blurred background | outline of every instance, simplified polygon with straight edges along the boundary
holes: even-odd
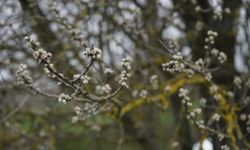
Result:
[[[244,0],[123,0],[58,0],[54,1],[46,0],[0,0],[0,7],[0,149],[6,150],[23,149],[52,150],[56,149],[65,150],[79,149],[98,150],[109,150],[116,149],[133,150],[192,149],[199,149],[199,140],[206,138],[207,150],[220,149],[217,137],[209,136],[198,130],[184,117],[180,101],[175,90],[166,96],[167,92],[181,81],[186,79],[181,75],[175,75],[162,71],[162,64],[171,59],[163,44],[171,42],[182,54],[186,60],[194,61],[205,56],[204,40],[209,29],[215,31],[219,34],[215,42],[215,47],[227,55],[227,62],[212,74],[214,82],[229,90],[233,90],[233,80],[235,75],[245,79],[249,76],[250,60],[250,0]],[[15,73],[19,64],[26,63],[34,80],[34,86],[49,93],[58,93],[69,90],[47,76],[42,68],[32,56],[32,50],[26,46],[24,39],[26,35],[31,35],[38,40],[43,48],[52,53],[52,62],[61,73],[71,78],[74,74],[82,72],[87,65],[89,61],[82,53],[85,48],[81,46],[81,42],[85,42],[103,50],[102,60],[95,62],[95,67],[90,70],[90,74],[96,81],[87,87],[94,92],[96,85],[102,84],[107,80],[114,89],[118,87],[116,80],[121,69],[120,63],[123,57],[128,56],[132,58],[133,75],[130,83],[130,87],[119,94],[118,98],[126,109],[121,119],[117,120],[111,112],[97,115],[82,122],[72,123],[72,118],[74,114],[74,107],[78,103],[59,104],[56,99],[36,95],[23,86],[16,85]],[[207,93],[203,84],[190,85],[192,99],[196,105],[198,97],[206,97]],[[159,90],[152,89],[150,79],[154,75],[158,75]],[[107,78],[103,72],[106,67],[112,68],[116,74]],[[138,99],[138,93],[156,100],[144,101]],[[249,107],[248,105],[235,114],[239,115],[243,112],[249,115]],[[233,91],[237,102],[237,96],[241,95],[240,91]],[[205,120],[212,114],[208,110],[204,116]],[[79,37],[86,41],[80,41],[75,37]],[[250,140],[249,133],[245,138]]]

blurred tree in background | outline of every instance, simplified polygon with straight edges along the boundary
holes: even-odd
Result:
[[[46,0],[1,0],[0,6],[0,149],[8,150],[17,149],[61,149],[65,150],[78,149],[98,150],[103,149],[144,149],[152,150],[179,149],[236,149],[250,149],[250,78],[249,74],[250,62],[250,0],[105,0],[58,0],[54,1]]]

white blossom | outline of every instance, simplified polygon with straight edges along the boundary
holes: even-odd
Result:
[[[203,59],[201,58],[199,58],[195,63],[196,67],[198,70],[202,70],[203,66],[204,68],[204,64],[205,64]]]
[[[109,94],[110,93],[112,89],[110,85],[109,84],[105,84],[102,88],[102,89],[104,93]]]
[[[87,75],[83,75],[81,78],[82,83],[84,84],[88,84],[90,79],[91,78]]]
[[[122,59],[122,64],[121,62],[123,69],[121,72],[120,77],[118,83],[123,87],[124,87],[128,88],[129,86],[127,82],[129,81],[127,80],[131,77],[131,73],[130,75],[129,70],[131,70],[131,66],[130,63],[131,59],[128,57]]]
[[[174,60],[171,61],[163,64],[162,63],[162,67],[164,71],[169,71],[167,72],[173,73],[183,71],[184,67],[185,68],[184,64],[178,61]]]
[[[128,88],[129,86],[127,82],[127,81],[130,76],[130,72],[129,74],[126,70],[122,70],[121,75],[120,73],[120,77],[119,84],[124,87]]]
[[[150,78],[150,82],[152,86],[152,87],[154,90],[158,89],[159,85],[158,76],[156,75],[152,75]]]
[[[221,145],[221,150],[230,150],[230,148],[226,145]]]
[[[173,59],[178,60],[184,59],[183,58],[183,57],[180,52],[177,52],[177,53],[173,55]]]
[[[240,119],[243,121],[245,121],[247,119],[247,115],[244,113],[240,115]]]
[[[214,47],[211,51],[212,56],[217,57],[218,57],[219,53],[219,50],[215,48]]]
[[[221,133],[220,133],[217,135],[219,139],[219,141],[221,141],[226,137]]]
[[[190,97],[188,95],[189,93],[187,89],[181,88],[180,87],[178,96],[182,99],[182,103],[188,106],[192,106],[192,103],[190,101]]]
[[[194,111],[193,112],[197,114],[201,114],[202,110],[200,108],[196,108],[192,110]]]
[[[58,102],[61,103],[66,104],[66,102],[72,100],[72,97],[64,93],[61,93],[58,98]]]
[[[17,80],[17,84],[19,84],[29,86],[33,83],[33,80],[31,76],[30,75],[29,71],[27,69],[27,65],[25,64],[20,64],[16,72]]]
[[[170,85],[166,85],[164,88],[165,93],[166,92],[169,92],[171,88]]]
[[[76,75],[73,75],[73,79],[77,79],[82,75],[78,74],[74,74]]]
[[[48,67],[49,66],[45,66],[44,68],[44,72],[49,76],[47,77],[55,78],[57,76],[51,72]],[[53,69],[54,67],[54,65],[52,64],[48,64],[51,66],[49,67]]]
[[[205,44],[205,49],[208,49],[208,46],[209,45],[213,45],[215,42],[215,37],[219,36],[218,35],[218,33],[210,30],[207,32],[207,38],[205,38],[205,42],[208,44],[208,45],[206,45]]]
[[[228,7],[227,6],[224,10],[225,13],[230,14],[231,13],[231,9]]]
[[[206,99],[202,97],[199,102],[202,107],[205,107],[207,102],[207,100]]]
[[[219,121],[221,117],[218,113],[214,113],[216,114],[213,114],[212,119],[214,121]]]
[[[205,75],[205,79],[210,82],[212,80],[212,76],[211,73],[206,73]]]
[[[72,119],[72,123],[75,123],[79,121],[80,120],[79,116],[73,116]]]
[[[91,58],[92,59],[101,58],[102,52],[102,50],[98,48],[95,47],[91,48],[87,47],[89,48],[85,48],[87,49],[83,52],[83,56],[84,55]]]
[[[224,52],[220,52],[218,58],[219,62],[222,64],[227,61],[227,57],[225,53]]]
[[[85,103],[82,109],[84,113],[85,111],[86,115],[91,115],[95,113],[97,111],[98,111],[99,106],[98,103],[92,103],[86,102],[88,103]]]
[[[130,64],[131,58],[129,57],[124,57],[126,58],[122,58],[122,67],[126,69],[127,70],[131,70],[131,68]]]
[[[107,74],[113,74],[115,72],[110,68],[105,68],[105,69],[104,73]]]
[[[38,60],[39,64],[40,63],[43,61],[49,62],[52,56],[53,55],[49,52],[48,52],[41,48],[38,49],[33,52],[33,57]]]
[[[180,46],[177,40],[175,39],[170,39],[168,42],[168,47],[175,52],[177,52],[180,47]]]
[[[216,94],[218,90],[218,87],[216,85],[212,85],[209,89],[210,93],[212,94]]]
[[[233,81],[235,85],[239,88],[241,88],[242,80],[239,78],[241,77],[235,76],[234,81]]]
[[[201,7],[200,6],[196,6],[195,9],[196,13],[197,12],[201,11]]]
[[[26,45],[31,48],[34,49],[38,48],[40,45],[40,43],[33,37],[35,36],[25,36],[24,39],[25,40],[27,41]]]
[[[52,56],[52,54],[51,53],[46,51],[42,48],[39,48],[40,44],[35,38],[32,37],[34,36],[27,36],[24,38],[27,42],[27,46],[31,48],[32,48],[33,52],[33,57],[38,60],[39,64],[40,63],[44,62],[49,63]]]
[[[77,106],[74,108],[74,110],[77,116],[78,115],[82,113],[82,111],[81,107]]]
[[[139,90],[133,90],[132,95],[133,97],[137,97],[139,92],[137,91]]]
[[[139,97],[144,98],[146,98],[148,93],[146,90],[141,90],[139,94]]]

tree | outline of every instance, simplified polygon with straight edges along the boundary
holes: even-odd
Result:
[[[96,149],[192,149],[194,143],[198,142],[201,148],[203,141],[210,140],[213,145],[214,149],[249,149],[250,119],[249,104],[250,100],[249,51],[250,44],[249,37],[249,9],[250,2],[246,0],[239,1],[170,0],[148,1],[130,0],[114,1],[110,0],[80,1],[44,1],[20,0],[16,2],[6,0],[1,2],[1,28],[0,32],[1,80],[1,127],[1,149],[17,149],[21,146],[27,149],[80,149],[84,148]]]

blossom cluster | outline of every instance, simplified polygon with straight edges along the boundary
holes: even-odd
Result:
[[[71,94],[60,93],[59,95],[47,93],[35,88],[35,87],[29,88],[37,94],[54,98],[57,98],[58,102],[65,104],[71,100],[75,100],[83,102],[83,107],[76,107],[75,110],[77,115],[73,118],[73,123],[80,120],[84,120],[87,118],[96,114],[101,110],[101,106],[108,104],[118,105],[114,102],[109,99],[117,94],[121,88],[119,88],[111,94],[112,89],[110,85],[107,83],[103,85],[96,85],[97,95],[87,91],[85,88],[85,85],[88,84],[91,79],[91,77],[87,75],[89,70],[93,66],[94,60],[101,57],[102,51],[101,49],[93,47],[91,48],[86,48],[83,54],[91,58],[91,61],[84,71],[80,74],[73,75],[73,79],[71,81],[61,73],[57,71],[51,61],[52,54],[40,47],[40,43],[34,38],[32,36],[28,36],[24,38],[27,42],[27,46],[33,50],[33,57],[40,63],[38,64],[43,64],[44,71],[49,77],[54,78],[59,82],[61,86],[65,85],[67,87],[73,90]],[[128,79],[132,76],[130,75],[131,67],[130,63],[131,59],[128,57],[122,59],[122,69],[119,80],[119,84],[124,87],[128,87]],[[27,86],[31,86],[33,82],[32,78],[31,78],[26,65],[21,64],[16,72],[19,85],[20,84],[24,84]],[[114,73],[112,69],[107,67],[104,72],[105,74],[110,75]],[[105,96],[99,96],[105,94]]]
[[[179,60],[183,59],[183,57],[180,52],[177,52],[177,53],[173,55],[173,59],[175,60]]]
[[[92,59],[101,58],[102,52],[102,50],[98,48],[94,47],[90,48],[91,47],[87,47],[85,51],[83,52],[83,56],[84,55],[91,58]]]
[[[105,68],[105,69],[104,73],[107,74],[113,74],[115,72],[110,68]]]
[[[102,88],[102,91],[103,89],[104,93],[109,94],[110,93],[112,89],[110,85],[109,84],[105,84]]]
[[[240,77],[236,76],[233,81],[237,88],[241,88],[242,80],[241,81]]]
[[[204,68],[205,63],[203,59],[201,58],[199,58],[196,62],[195,60],[195,65],[197,70],[202,71]]]
[[[200,115],[202,111],[201,108],[193,108],[192,110],[192,103],[189,96],[188,97],[189,91],[187,89],[181,88],[179,90],[179,94],[177,95],[181,98],[182,102],[181,100],[182,104],[186,107],[185,108],[187,114],[186,118],[192,120],[190,121],[199,127],[199,128],[203,128],[205,127],[204,122],[202,119],[198,119],[198,115]]]
[[[40,45],[40,43],[32,36],[25,36],[24,39],[25,41],[26,39],[27,43],[26,45],[34,50],[37,50]]]
[[[152,75],[150,78],[150,82],[152,86],[153,89],[155,90],[159,88],[159,84],[158,77],[157,75]]]
[[[88,75],[84,75],[80,78],[83,84],[88,84],[90,79],[91,79]]]
[[[33,82],[33,80],[31,76],[30,75],[29,71],[27,69],[27,65],[25,64],[20,64],[16,72],[17,80],[17,84],[28,86],[30,86]]]
[[[33,55],[36,60],[37,59],[40,64],[43,60],[44,61],[49,62],[51,57],[52,57],[52,54],[49,52],[48,52],[41,48],[38,49],[33,52]]]
[[[217,113],[213,113],[215,114],[210,118],[214,121],[219,121],[221,117],[221,115]]]
[[[215,39],[218,35],[218,33],[210,30],[207,32],[207,37],[205,39],[205,43],[206,41],[207,45],[205,45],[205,49],[208,49],[209,47],[209,45],[213,45],[215,43]]]
[[[97,85],[95,88],[96,93],[100,95],[105,94],[109,94],[112,90],[111,86],[108,84],[106,84],[102,86],[101,85]]]
[[[43,62],[49,63],[52,56],[52,54],[51,53],[46,51],[42,48],[38,47],[40,46],[40,44],[34,37],[30,36],[27,36],[24,38],[27,42],[27,46],[30,47],[33,51],[33,57],[38,60],[39,63],[45,63]]]
[[[122,70],[120,75],[119,84],[123,87],[129,88],[127,87],[129,87],[128,82],[128,80],[131,76],[130,72],[131,68],[130,61],[132,60],[128,57],[122,59],[122,64],[123,70]]]
[[[178,96],[183,100],[181,102],[187,106],[192,106],[192,104],[190,100],[190,96],[189,98],[188,93],[189,93],[187,89],[181,88],[180,87],[179,92]]]
[[[170,49],[174,52],[178,52],[180,47],[180,46],[177,40],[175,39],[171,39],[168,41],[168,45],[169,49]]]
[[[201,12],[205,12],[212,11],[213,15],[214,16],[212,16],[214,20],[221,20],[223,17],[223,13],[230,14],[231,12],[230,8],[228,7],[222,6],[223,2],[222,4],[222,1],[218,1],[218,4],[214,6],[212,5],[211,4],[211,8],[202,8],[197,1],[198,0],[191,0],[191,2],[194,6],[195,7],[194,9],[197,13]],[[222,8],[225,7],[224,9],[219,9],[217,8]]]
[[[218,33],[210,30],[207,32],[207,38],[206,36],[205,41],[206,45],[203,47],[207,50],[211,49],[209,50],[211,51],[209,51],[210,55],[218,60],[220,64],[222,64],[226,62],[227,61],[227,57],[225,53],[218,50],[219,49],[213,48],[214,42],[215,44],[215,39],[218,35]]]
[[[220,63],[222,64],[226,62],[227,61],[227,57],[225,53],[223,52],[219,52],[219,50],[215,48],[214,47],[211,51],[211,55],[216,58],[217,58]]]
[[[221,145],[221,150],[230,150],[230,148],[226,145]]]
[[[176,60],[172,60],[166,63],[163,63],[162,65],[163,71],[167,71],[171,73],[174,73],[183,71],[183,70],[185,67],[186,66],[182,63]]]
[[[141,90],[139,94],[139,98],[140,97],[144,99],[147,97],[148,93],[146,90]]]
[[[88,103],[90,102],[86,102],[85,104],[84,102],[84,105],[80,107],[81,106],[76,106],[74,109],[76,115],[72,117],[72,122],[75,123],[79,121],[83,121],[92,116],[93,115],[95,115],[99,110],[99,104],[94,102]]]
[[[184,107],[185,113],[186,118],[190,120],[191,123],[195,125],[201,130],[206,130],[211,133],[215,134],[221,142],[224,138],[228,138],[228,133],[223,130],[224,126],[220,123],[225,121],[226,125],[229,124],[226,119],[224,113],[235,113],[223,108],[223,110],[217,109],[217,105],[221,105],[223,102],[227,105],[232,105],[228,102],[237,97],[237,102],[240,101],[239,105],[243,108],[250,103],[250,98],[247,91],[250,89],[250,79],[244,77],[244,75],[240,76],[236,76],[232,82],[234,85],[232,89],[232,87],[224,88],[220,87],[216,82],[212,80],[213,76],[216,72],[219,66],[227,61],[227,56],[224,52],[220,51],[214,47],[215,43],[216,37],[218,37],[218,33],[211,30],[207,32],[207,36],[205,39],[205,47],[206,52],[203,58],[199,58],[195,61],[187,60],[183,57],[181,52],[169,48],[170,46],[164,46],[168,51],[172,59],[166,63],[162,63],[162,70],[167,71],[171,73],[185,73],[188,77],[192,77],[194,74],[201,75],[207,84],[208,89],[209,99],[202,98],[198,101],[200,106],[196,106],[196,103],[192,103],[188,90],[184,88],[180,88],[178,94]],[[246,134],[250,134],[250,116],[248,120],[247,114],[242,114],[239,118],[246,123]],[[211,109],[211,117],[203,120],[202,112],[203,113],[201,108],[206,108]],[[244,91],[245,95],[239,96],[235,95],[235,93]],[[221,149],[229,149],[229,146],[225,145],[221,145]],[[216,125],[217,127],[213,129],[213,125]],[[232,92],[233,89],[236,92]]]
[[[53,68],[51,69],[55,70],[55,68],[53,64],[47,64],[49,65],[45,65],[44,70],[44,72],[49,76],[47,77],[56,78],[56,75],[51,72],[49,68]]]
[[[66,104],[67,102],[72,100],[72,97],[64,93],[61,93],[58,97],[58,102],[61,103]]]

